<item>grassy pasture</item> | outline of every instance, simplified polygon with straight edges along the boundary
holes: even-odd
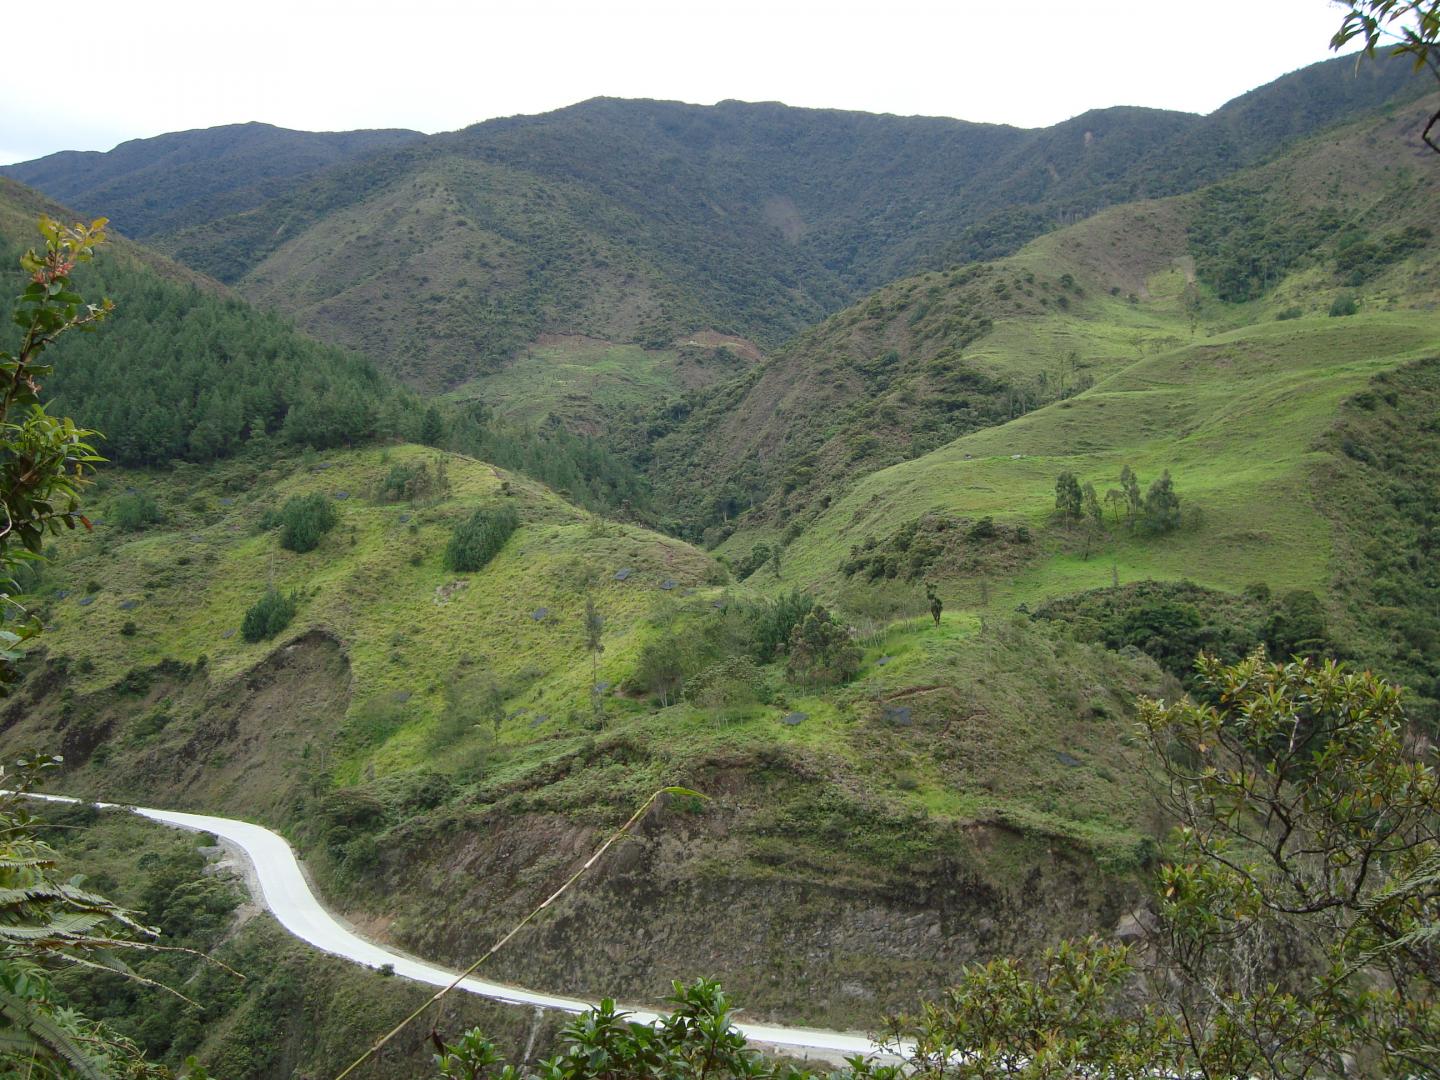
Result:
[[[777,589],[800,585],[833,590],[843,581],[837,567],[852,546],[872,536],[882,538],[904,521],[930,511],[1029,523],[1040,537],[1041,553],[1015,580],[989,583],[992,606],[1002,607],[1111,583],[1112,566],[1122,582],[1145,578],[1185,578],[1226,590],[1263,580],[1278,588],[1317,588],[1330,579],[1329,526],[1313,505],[1310,483],[1319,452],[1312,448],[1343,400],[1380,372],[1433,352],[1440,339],[1440,318],[1424,311],[1380,311],[1343,319],[1313,318],[1264,323],[1203,338],[1134,362],[1074,398],[1052,404],[1008,423],[965,436],[929,455],[865,477],[818,518],[786,551],[779,579],[766,571],[755,584]],[[1084,561],[1073,539],[1044,532],[1053,514],[1055,476],[1069,470],[1104,494],[1127,463],[1138,471],[1145,485],[1169,469],[1188,511],[1202,516],[1173,536],[1145,541],[1113,530],[1101,550]],[[978,606],[978,585],[951,581],[941,593],[964,607]],[[750,538],[741,534],[730,547],[743,550]]]
[[[739,373],[749,361],[737,350],[700,347],[653,349],[577,336],[551,336],[530,346],[500,370],[478,376],[446,395],[453,401],[483,400],[506,422],[534,426],[554,414],[574,430],[598,434],[619,419],[636,416],[681,393]]]

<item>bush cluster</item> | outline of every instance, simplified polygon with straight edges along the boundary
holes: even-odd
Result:
[[[634,672],[627,681],[629,691],[652,695],[663,706],[682,698],[704,707],[766,702],[773,696],[764,666],[785,657],[787,677],[802,684],[844,683],[858,671],[860,654],[848,631],[808,594],[796,591],[768,601],[728,600],[719,610],[699,618],[673,619],[642,647]]]
[[[272,585],[265,592],[258,601],[247,610],[242,623],[241,634],[245,642],[254,643],[276,636],[290,624],[298,610],[298,599],[295,593],[283,594]]]
[[[1162,668],[1191,685],[1196,655],[1205,652],[1227,662],[1238,662],[1262,644],[1273,658],[1335,654],[1322,601],[1312,591],[1292,590],[1275,597],[1263,582],[1249,586],[1242,595],[1225,593],[1184,582],[1142,582],[1120,588],[1095,590],[1047,602],[1035,611],[1034,618],[1068,623],[1076,638],[1102,643],[1115,650],[1134,648],[1153,658]]]
[[[126,532],[134,532],[163,520],[163,514],[157,501],[148,494],[140,493],[125,494],[117,499],[112,508],[112,520],[115,526]]]
[[[451,490],[447,467],[443,458],[438,458],[433,468],[425,460],[394,465],[384,479],[377,485],[374,496],[375,500],[382,503],[415,502],[426,499],[443,497]]]
[[[324,494],[314,493],[309,495],[293,497],[286,502],[279,515],[279,523],[282,529],[280,543],[285,549],[298,553],[305,553],[315,549],[324,535],[333,529],[338,522],[338,515],[332,503]]]
[[[770,687],[763,671],[748,656],[729,656],[698,672],[684,688],[685,699],[700,707],[724,707],[768,702],[770,698]]]
[[[497,555],[519,526],[519,518],[515,511],[507,506],[493,509],[480,508],[466,521],[456,527],[447,546],[444,557],[446,569],[456,572],[473,572],[482,568]]]
[[[1359,309],[1359,304],[1353,293],[1347,292],[1341,292],[1335,296],[1328,311],[1329,317],[1348,317],[1357,314]]]
[[[922,578],[939,562],[973,565],[1002,554],[1008,546],[1028,544],[1032,538],[1028,527],[997,524],[991,517],[968,521],[935,513],[928,513],[905,523],[887,538],[870,537],[852,548],[839,568],[847,577],[862,576],[867,580],[900,579],[913,582]]]
[[[835,622],[826,609],[816,606],[792,629],[787,648],[787,673],[792,680],[809,685],[835,685],[849,681],[859,672],[861,653],[844,627]]]

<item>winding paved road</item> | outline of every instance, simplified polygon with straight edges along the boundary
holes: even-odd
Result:
[[[322,951],[375,969],[389,963],[397,974],[431,986],[445,986],[453,982],[458,972],[393,951],[358,934],[338,921],[313,893],[287,840],[264,827],[234,819],[106,803],[94,803],[99,808],[127,810],[154,821],[182,829],[212,833],[242,850],[254,868],[259,894],[255,897],[287,931]],[[832,1060],[856,1054],[884,1054],[879,1047],[863,1034],[741,1022],[736,1025],[752,1043],[800,1055],[808,1054]],[[473,977],[464,978],[458,988],[494,1000],[578,1014],[594,1003],[548,994]],[[621,1005],[638,1022],[653,1023],[657,1018],[655,1011]],[[61,796],[34,795],[42,799],[71,803],[83,801]]]

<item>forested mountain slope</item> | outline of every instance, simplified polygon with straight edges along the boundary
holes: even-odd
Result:
[[[249,443],[274,438],[291,445],[333,446],[416,431],[421,420],[419,404],[356,355],[304,336],[282,317],[257,310],[223,286],[129,241],[118,239],[106,258],[78,271],[77,284],[96,299],[105,295],[116,302],[119,313],[88,334],[68,340],[55,349],[56,371],[46,384],[56,408],[82,416],[106,437],[101,450],[110,460],[129,465],[166,465],[178,460],[204,462],[233,454]],[[74,213],[13,182],[0,179],[0,260],[13,266],[22,250],[34,244],[36,219],[42,214],[72,219]],[[16,332],[7,322],[4,340]]]
[[[747,508],[777,529],[808,518],[861,475],[940,447],[960,434],[1000,424],[1085,389],[1149,355],[1180,346],[1205,327],[1207,334],[1292,313],[1324,315],[1338,293],[1357,291],[1379,305],[1420,306],[1433,300],[1436,278],[1434,215],[1437,182],[1416,136],[1424,102],[1380,122],[1362,122],[1306,142],[1281,157],[1195,194],[1122,206],[1037,240],[1013,257],[899,280],[810,330],[742,377],[665,405],[633,435],[678,526],[721,539]]]
[[[0,241],[19,249],[34,246],[38,241],[36,223],[40,217],[76,218],[76,212],[36,190],[0,175]],[[212,296],[229,297],[234,294],[220,282],[122,236],[113,236],[110,250],[114,263],[125,269],[147,273],[174,285],[192,287]],[[15,264],[11,261],[5,271],[11,272]]]
[[[1204,117],[1132,108],[1105,109],[1036,131],[936,118],[882,116],[728,101],[712,107],[601,98],[540,116],[495,120],[334,167],[240,213],[217,219],[205,209],[150,239],[185,261],[288,313],[323,338],[363,350],[416,386],[448,386],[503,364],[542,333],[574,334],[658,346],[707,328],[773,345],[898,274],[1008,253],[1035,235],[1116,202],[1188,190],[1268,155],[1290,138],[1420,92],[1424,84],[1399,65],[1340,59],[1287,76]],[[57,173],[36,178],[59,186]]]
[[[419,132],[400,130],[303,132],[253,122],[179,132],[125,142],[107,152],[65,151],[27,162],[0,167],[0,173],[41,191],[84,214],[109,217],[118,230],[136,240],[253,208],[321,170],[374,151],[394,147],[419,137]]]
[[[56,407],[83,417],[105,436],[101,450],[112,463],[161,467],[181,462],[202,463],[265,450],[362,445],[378,440],[421,439],[476,454],[536,476],[586,506],[643,510],[648,504],[644,479],[625,461],[585,435],[534,423],[545,415],[498,415],[478,402],[424,404],[360,355],[318,341],[297,330],[284,316],[261,310],[235,296],[228,288],[131,241],[117,237],[108,256],[77,271],[77,285],[95,298],[106,295],[118,305],[116,315],[85,336],[60,343],[55,373],[46,381]],[[75,213],[14,182],[0,178],[0,257],[11,263],[36,240],[35,225],[41,213],[72,221]],[[669,352],[655,362],[639,390],[624,376],[616,394],[700,384],[734,368],[699,348]]]
[[[883,618],[923,610],[927,583],[950,609],[1049,611],[1090,639],[1142,647],[1182,675],[1197,649],[1317,649],[1369,663],[1411,688],[1414,716],[1439,721],[1431,540],[1436,507],[1423,492],[1433,469],[1432,403],[1440,345],[1440,246],[1431,230],[1440,182],[1408,109],[1388,120],[1310,142],[1280,160],[1188,197],[1120,207],[1039,240],[1014,257],[955,275],[928,275],[892,286],[802,338],[716,406],[705,403],[655,444],[655,463],[706,462],[714,471],[661,490],[718,492],[729,504],[705,506],[720,552],[759,589],[810,588],[852,610]],[[1109,590],[1148,581],[1184,583],[1185,594]],[[731,521],[749,482],[765,500],[755,512]],[[1304,608],[1309,629],[1303,639],[1272,631]],[[1058,481],[1074,476],[1074,512],[1059,510]],[[933,449],[926,445],[949,421],[967,432]],[[1093,600],[1053,609],[1056,599],[1089,591]],[[1093,511],[1080,501],[1085,484],[1094,486]],[[1148,491],[1168,473],[1172,492]],[[1127,496],[1125,471],[1139,477]]]

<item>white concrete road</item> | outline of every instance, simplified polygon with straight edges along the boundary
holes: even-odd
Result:
[[[337,920],[313,893],[287,840],[262,826],[227,818],[97,802],[101,808],[127,810],[160,823],[193,831],[210,832],[242,850],[253,866],[261,903],[287,931],[322,951],[375,969],[389,963],[397,975],[433,986],[447,986],[459,973],[391,950],[361,936]],[[797,1056],[815,1056],[830,1061],[857,1054],[888,1056],[864,1034],[742,1022],[736,1025],[755,1045]],[[593,1006],[590,1002],[471,977],[464,979],[457,988],[496,1001],[576,1013]],[[620,1005],[638,1022],[652,1023],[658,1018],[654,1010]],[[66,797],[36,795],[43,799],[68,802],[80,801]]]

